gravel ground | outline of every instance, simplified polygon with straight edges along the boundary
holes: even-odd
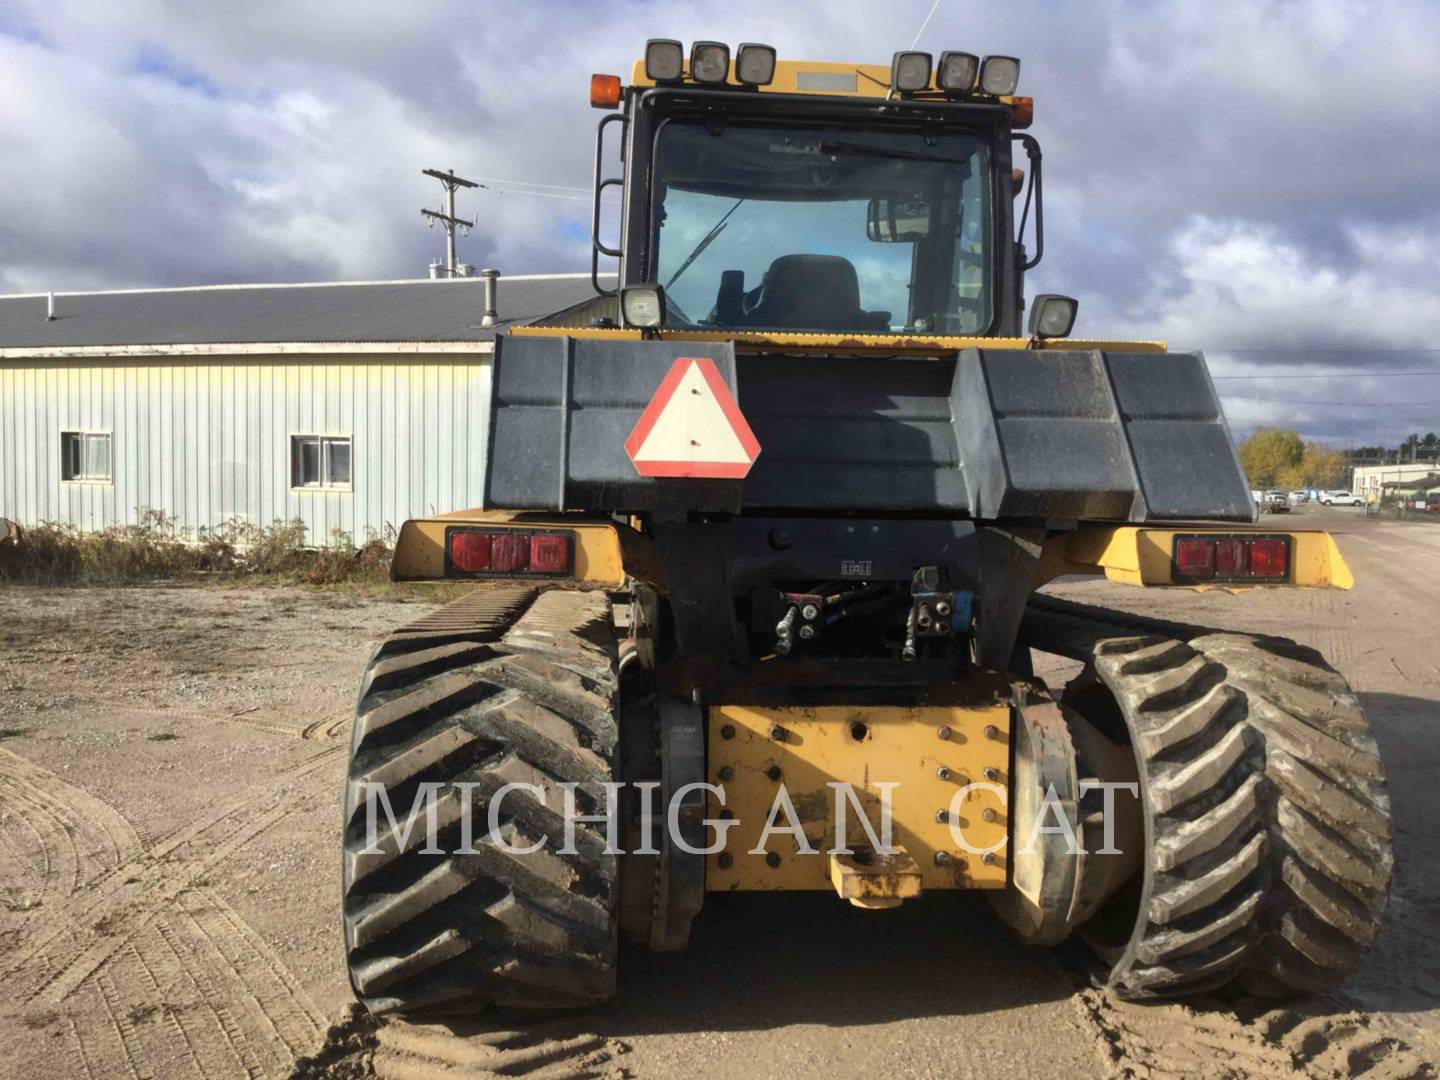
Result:
[[[1341,998],[1286,1010],[1130,1008],[1083,989],[1053,954],[1016,946],[980,906],[941,897],[878,914],[799,895],[713,898],[697,921],[692,949],[675,957],[624,956],[619,1000],[606,1010],[538,1025],[502,1022],[460,1031],[390,1025],[374,1032],[351,1014],[337,928],[339,799],[350,715],[361,669],[378,639],[424,610],[411,603],[289,588],[0,588],[0,1076],[280,1076],[314,1053],[351,1072],[735,1076],[851,1075],[883,1071],[896,1076],[1169,1075],[1423,1075],[1440,1056],[1440,798],[1432,779],[1440,759],[1440,652],[1433,633],[1440,604],[1440,527],[1370,520],[1337,508],[1299,517],[1335,530],[1360,584],[1354,592],[1164,593],[1083,581],[1056,585],[1057,594],[1150,614],[1290,636],[1322,649],[1364,697],[1390,772],[1399,855],[1391,911],[1375,953]],[[1037,656],[1039,673],[1060,682],[1074,666]]]

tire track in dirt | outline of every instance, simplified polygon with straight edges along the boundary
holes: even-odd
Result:
[[[359,1076],[390,1080],[430,1080],[457,1075],[545,1080],[581,1080],[628,1075],[616,1060],[631,1051],[628,1044],[590,1029],[583,1015],[535,1019],[507,1016],[502,1012],[487,1014],[488,1022],[458,1017],[453,1024],[411,1024],[393,1018],[378,1022],[357,1005],[327,1033],[325,1045],[314,1056],[296,1061],[295,1080],[336,1080]]]
[[[1434,1080],[1438,1069],[1400,1039],[1375,1030],[1371,1018],[1362,1013],[1338,1010],[1324,1000],[1286,1008],[1249,998],[1229,1003],[1203,997],[1191,1003],[1174,1002],[1146,1004],[1124,1002],[1093,989],[1084,989],[1075,997],[1085,1024],[1097,1037],[1109,1076],[1209,1080],[1245,1080],[1276,1077],[1361,1080]]]
[[[212,813],[156,838],[150,848],[116,866],[100,878],[76,903],[59,909],[60,918],[48,935],[39,935],[16,952],[0,959],[0,974],[12,973],[30,963],[62,934],[73,928],[94,930],[98,926],[114,937],[111,918],[132,908],[166,902],[210,868],[297,808],[280,803],[289,786],[327,764],[343,747],[330,745],[298,762],[271,779],[219,805]]]
[[[143,845],[136,831],[114,807],[8,750],[0,749],[0,817],[22,823],[31,835],[28,841],[12,828],[5,828],[5,844],[12,851],[0,874],[0,935],[18,942],[35,918],[47,915],[84,886],[140,853]]]
[[[277,955],[202,878],[268,829],[310,806],[319,796],[302,782],[313,772],[329,764],[343,748],[338,743],[306,756],[278,775],[214,807],[209,813],[145,845],[116,809],[12,754],[0,759],[0,781],[20,776],[22,783],[0,787],[0,804],[20,814],[47,840],[46,878],[65,881],[66,888],[53,890],[42,921],[0,957],[0,972],[37,1014],[61,1005],[67,1014],[65,1032],[77,1074],[93,1076],[216,1075],[287,1075],[296,1057],[320,1041],[324,1018]],[[76,849],[73,881],[59,853],[60,838],[87,834],[90,840]]]

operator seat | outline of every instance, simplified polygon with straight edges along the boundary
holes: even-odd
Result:
[[[769,267],[760,286],[758,300],[746,311],[745,324],[757,327],[849,331],[882,330],[888,328],[889,312],[868,312],[860,307],[857,273],[852,263],[844,257],[812,254],[792,254],[776,258]]]

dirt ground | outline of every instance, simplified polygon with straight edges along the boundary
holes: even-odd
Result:
[[[1428,1076],[1440,1050],[1440,527],[1370,520],[1339,508],[1297,516],[1333,529],[1360,583],[1353,592],[1163,593],[1082,580],[1054,587],[1063,596],[1214,625],[1283,634],[1320,648],[1362,694],[1389,769],[1399,854],[1387,925],[1365,968],[1339,998],[1274,1011],[1245,1001],[1145,1008],[1118,1004],[1083,986],[1064,955],[1016,946],[981,905],[939,896],[889,912],[865,913],[819,896],[713,897],[697,921],[690,951],[665,958],[625,954],[618,1001],[606,1010],[534,1024],[506,1016],[466,1031],[369,1024],[352,1012],[338,934],[338,809],[350,715],[361,670],[379,637],[423,611],[415,604],[285,588],[0,589],[0,1077],[280,1077],[296,1070],[400,1076],[457,1074],[747,1077],[877,1074],[900,1076]],[[1074,665],[1039,656],[1040,674],[1062,682]]]

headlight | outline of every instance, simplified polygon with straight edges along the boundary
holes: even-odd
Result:
[[[891,86],[893,90],[901,92],[913,92],[927,89],[930,82],[932,59],[929,53],[904,51],[895,53],[892,60]]]
[[[744,43],[738,47],[736,62],[736,75],[739,82],[752,86],[762,86],[770,84],[774,78],[776,63],[776,50],[772,47],[762,44]]]
[[[1002,56],[989,56],[983,61],[980,71],[980,89],[985,93],[997,96],[1007,96],[1014,93],[1018,85],[1020,62],[1018,58]]]
[[[645,69],[647,77],[656,83],[676,81],[683,77],[684,53],[681,41],[670,39],[652,39],[646,42],[645,55]]]
[[[623,323],[628,327],[648,328],[659,327],[663,323],[665,307],[663,287],[655,283],[646,283],[623,287],[620,293],[620,305]]]
[[[1035,338],[1051,338],[1068,336],[1073,326],[1078,312],[1078,300],[1058,294],[1040,294],[1033,299],[1029,320],[1029,332]]]
[[[940,89],[952,92],[968,92],[974,89],[979,67],[979,59],[976,55],[957,51],[946,51],[941,54],[936,71],[936,80]]]
[[[729,73],[729,47],[721,42],[699,41],[692,45],[690,61],[690,77],[697,82],[709,84],[720,84],[727,80]]]

